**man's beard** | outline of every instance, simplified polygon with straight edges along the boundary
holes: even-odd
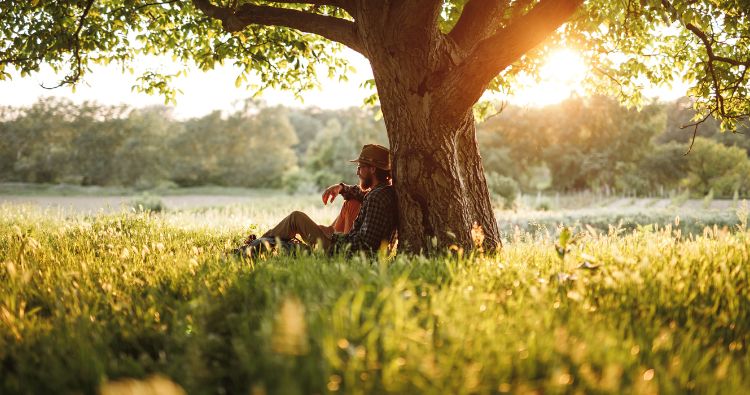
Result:
[[[367,190],[371,188],[373,183],[373,177],[369,176],[371,177],[364,178],[360,178],[360,180],[359,185],[362,190]]]

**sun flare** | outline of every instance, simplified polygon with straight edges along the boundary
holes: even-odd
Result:
[[[585,76],[586,68],[582,58],[576,51],[569,49],[561,49],[553,51],[549,54],[545,63],[541,70],[541,77],[546,80],[554,80],[568,84],[581,82]]]
[[[569,97],[574,93],[583,94],[582,85],[586,77],[587,69],[585,62],[576,50],[564,48],[551,51],[539,71],[539,82],[529,78],[522,78],[520,82],[525,86],[513,95],[512,101],[523,105],[542,106],[557,103]]]

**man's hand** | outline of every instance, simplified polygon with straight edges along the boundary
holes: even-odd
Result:
[[[342,189],[342,186],[338,184],[330,186],[326,189],[322,195],[322,199],[325,206],[326,205],[332,202],[340,193]]]

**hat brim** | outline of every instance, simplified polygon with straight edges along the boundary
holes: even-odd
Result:
[[[370,161],[363,159],[359,159],[349,160],[349,162],[354,163],[364,164],[370,166],[371,166],[385,170],[390,170],[390,166],[386,166],[380,165]]]

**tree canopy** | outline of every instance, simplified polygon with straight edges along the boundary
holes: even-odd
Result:
[[[356,17],[365,2],[342,0],[275,1],[211,0],[79,0],[67,2],[37,0],[20,2],[5,1],[0,4],[0,79],[8,79],[13,68],[23,76],[38,71],[44,63],[65,76],[51,86],[77,84],[93,64],[116,63],[127,69],[143,55],[165,55],[180,63],[208,70],[225,63],[233,63],[238,69],[237,85],[247,83],[250,73],[260,76],[260,89],[271,87],[299,92],[317,85],[315,64],[329,65],[329,75],[344,78],[350,67],[340,53],[341,43],[368,56],[357,31],[364,28]],[[524,19],[549,19],[557,8],[578,6],[579,1],[529,0],[411,0],[412,8],[404,6],[401,12],[412,13],[414,18],[434,18],[435,26],[453,47],[450,54],[458,64],[483,62],[492,51],[482,51],[482,47],[502,48],[515,34],[524,33],[527,41],[547,41],[524,55],[528,47],[514,42],[519,54],[492,80],[489,89],[511,89],[518,72],[535,73],[544,52],[557,45],[568,45],[583,53],[592,71],[588,81],[593,89],[614,91],[628,104],[639,104],[644,83],[669,83],[679,76],[692,85],[688,93],[695,98],[701,120],[713,115],[731,129],[737,120],[750,113],[749,85],[747,71],[750,66],[750,4],[747,0],[679,2],[648,0],[633,2],[584,1],[568,24],[546,38],[521,30]],[[169,81],[187,68],[168,72],[149,70],[139,77],[138,88],[173,99],[177,93]],[[428,27],[430,22],[412,21]]]

